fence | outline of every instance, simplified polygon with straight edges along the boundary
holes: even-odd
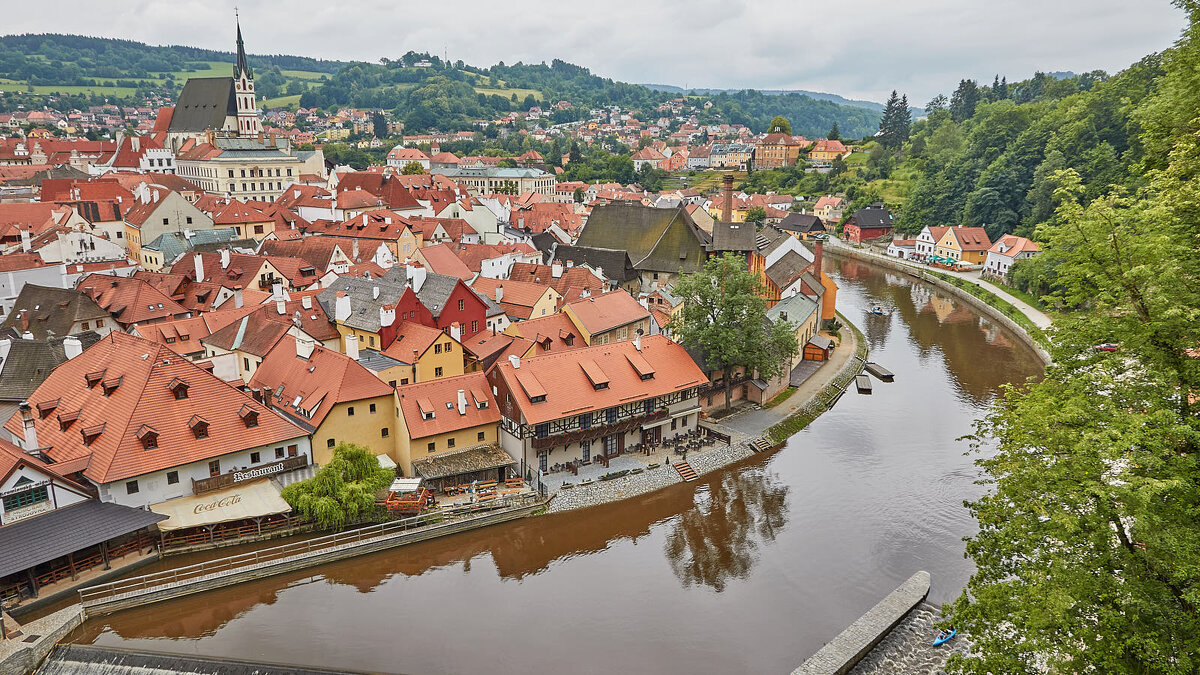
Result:
[[[540,503],[538,494],[526,494],[498,499],[491,502],[438,511],[236,555],[95,586],[80,591],[81,601],[85,608],[122,603],[129,606],[164,598],[151,598],[141,601],[136,599],[141,596],[165,595],[172,598],[171,591],[203,582],[213,582],[211,588],[239,582],[233,576],[262,569],[264,576],[271,573],[266,568],[297,569],[332,559],[357,555],[352,550],[420,531],[456,523],[463,523],[503,511],[515,511]],[[379,550],[388,546],[371,546],[369,550]],[[398,545],[404,541],[395,541],[390,545]],[[186,591],[173,594],[183,595]]]

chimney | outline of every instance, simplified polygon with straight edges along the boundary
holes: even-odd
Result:
[[[19,412],[21,416],[24,433],[24,448],[27,452],[39,449],[34,419],[32,412],[32,405],[27,401],[22,401],[19,405]]]
[[[272,285],[272,297],[277,300],[284,298],[283,290],[283,286],[281,282],[273,282]]]
[[[7,360],[12,344],[12,340],[8,338],[0,339],[0,366],[2,368],[3,362]]]
[[[636,336],[633,341],[634,349],[641,353],[641,336],[640,334]]]
[[[520,369],[520,357],[516,355],[509,355],[508,358],[511,364],[514,369]]]
[[[233,294],[233,307],[240,310],[244,305],[244,298],[242,286],[235,286]]]
[[[564,269],[563,264],[559,261],[555,261],[552,265],[552,277],[558,279],[556,278],[561,278]]]
[[[462,334],[462,330],[460,325],[458,322],[454,322],[450,327],[450,336],[456,341],[461,341]]]
[[[230,264],[230,252],[228,248],[225,248],[220,250],[220,265],[223,270],[228,268]]]
[[[280,298],[275,301],[277,313],[282,316],[287,314],[286,309],[286,302]]]
[[[334,318],[336,322],[343,322],[348,319],[351,313],[351,303],[349,295],[344,292],[338,292],[335,299],[335,307]]]
[[[814,269],[814,275],[818,283],[823,283],[821,278],[822,272],[823,244],[823,238],[817,238],[814,245],[814,261],[813,265]]]
[[[63,342],[63,346],[65,355],[68,360],[72,359],[82,354],[83,350],[81,341],[78,337],[72,336],[67,336]],[[3,356],[7,356],[7,348],[0,345],[0,350],[3,354]]]
[[[722,221],[727,222],[731,222],[732,216],[733,185],[733,175],[728,173],[723,176],[722,205]]]
[[[412,286],[414,293],[419,293],[428,273],[424,266],[417,263],[406,263],[406,270],[408,279]]]
[[[299,358],[307,360],[312,354],[315,348],[315,344],[307,340],[300,339],[296,339],[296,347],[297,355]]]
[[[301,302],[302,307],[307,310],[312,310],[312,295],[306,295],[302,297]]]
[[[373,299],[378,299],[378,298],[380,294],[380,288],[377,286],[373,286],[372,289],[372,295]]]
[[[31,249],[31,243],[32,235],[29,229],[21,228],[19,232],[21,248],[22,252],[28,253]]]
[[[381,328],[391,326],[395,323],[396,315],[395,305],[390,305],[386,304],[380,306],[379,313]]]
[[[357,335],[349,335],[344,338],[345,346],[345,355],[356,361],[359,359],[359,339]]]
[[[503,286],[504,285],[500,284],[496,286],[495,293],[495,301],[498,303],[503,300]]]
[[[467,400],[465,394],[465,390],[459,389],[457,392],[457,405],[460,416],[465,416],[467,407]]]

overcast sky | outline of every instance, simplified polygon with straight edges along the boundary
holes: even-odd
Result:
[[[366,3],[341,0],[118,0],[42,0],[21,11],[6,12],[0,31],[72,33],[233,50],[233,6],[240,6],[244,36],[250,53],[283,53],[342,60],[395,58],[410,50],[432,52],[479,66],[521,61],[534,63],[559,58],[590,68],[595,74],[631,82],[719,88],[809,89],[882,102],[893,87],[909,95],[910,102],[919,106],[936,93],[949,93],[963,76],[990,82],[995,73],[1020,81],[1037,70],[1082,72],[1097,69],[1116,72],[1145,55],[1171,46],[1184,26],[1184,14],[1165,0],[848,0],[816,3],[811,0],[620,0],[583,3],[572,0],[527,0],[513,3],[490,0],[372,0]]]

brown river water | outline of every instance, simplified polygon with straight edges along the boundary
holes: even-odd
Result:
[[[893,384],[875,382],[873,396],[850,393],[779,451],[644,497],[576,512],[533,518],[131,610],[89,621],[72,640],[115,647],[391,673],[787,673],[914,572],[928,569],[934,581],[929,601],[942,604],[957,596],[972,570],[961,540],[975,529],[962,501],[980,494],[963,436],[1004,383],[1024,381],[1042,370],[1036,355],[1006,330],[981,317],[969,306],[910,279],[863,263],[832,261],[841,311],[864,330],[873,359],[897,374]],[[867,314],[875,304],[889,312],[884,317]]]

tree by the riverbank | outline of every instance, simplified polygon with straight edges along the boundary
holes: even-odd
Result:
[[[375,493],[389,486],[395,476],[394,472],[380,466],[374,454],[367,448],[352,444],[342,443],[335,448],[332,459],[310,479],[290,484],[283,489],[281,496],[304,517],[315,522],[320,529],[340,529],[350,522],[370,512],[374,507]]]
[[[978,427],[978,437],[996,442],[996,454],[981,460],[990,494],[968,504],[981,526],[966,548],[978,567],[964,593],[949,609],[949,620],[971,636],[971,653],[951,660],[951,669],[967,673],[1028,672],[1181,673],[1200,672],[1200,404],[1195,397],[1200,390],[1200,258],[1196,239],[1200,232],[1200,117],[1200,1],[1178,2],[1190,15],[1190,26],[1180,43],[1163,55],[1164,75],[1156,79],[1148,96],[1132,113],[1142,131],[1140,141],[1153,159],[1138,167],[1134,194],[1110,185],[1106,194],[1091,198],[1073,171],[1056,173],[1057,225],[1046,229],[1047,253],[1059,257],[1057,293],[1066,305],[1082,308],[1057,320],[1054,359],[1042,382],[1010,389]],[[1094,349],[1100,341],[1118,343],[1115,353]]]
[[[730,371],[741,366],[765,380],[779,376],[798,350],[794,326],[785,322],[772,322],[766,318],[766,306],[760,279],[746,269],[745,260],[734,254],[727,253],[720,257],[709,258],[701,272],[682,276],[672,292],[683,299],[683,310],[668,323],[671,333],[687,348],[702,351],[708,367],[725,371],[725,408],[729,407],[732,386]]]

